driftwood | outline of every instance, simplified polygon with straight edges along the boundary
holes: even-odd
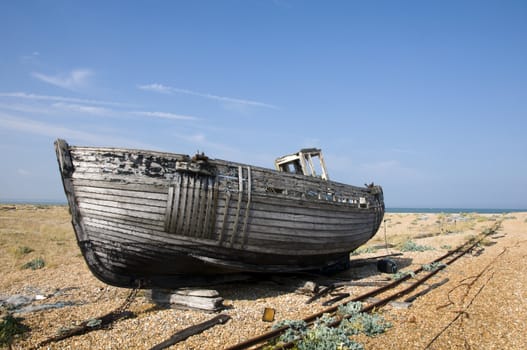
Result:
[[[173,336],[157,345],[151,348],[151,350],[159,350],[164,349],[179,342],[184,340],[193,335],[198,334],[216,325],[225,323],[232,318],[229,315],[221,314],[209,320],[204,322],[187,328],[174,334]]]
[[[116,321],[120,319],[130,318],[135,316],[134,312],[125,311],[120,312],[111,312],[97,319],[93,319],[83,322],[79,325],[65,330],[58,335],[47,339],[38,344],[34,349],[37,349],[45,345],[65,339],[71,337],[79,335],[85,334],[92,331],[107,328],[111,324]]]
[[[324,296],[332,291],[337,288],[336,287],[335,284],[330,284],[330,285],[320,288],[321,289],[304,303],[309,304],[318,299]]]

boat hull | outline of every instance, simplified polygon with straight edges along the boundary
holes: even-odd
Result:
[[[57,140],[55,146],[64,187],[72,215],[72,220],[79,246],[87,263],[94,275],[106,283],[120,287],[171,288],[186,286],[200,286],[232,279],[244,273],[290,272],[323,269],[341,264],[345,266],[349,259],[349,253],[364,243],[376,233],[384,214],[383,190],[378,186],[356,187],[302,175],[286,174],[268,169],[203,157],[191,158],[185,155],[147,151],[109,148],[72,147],[62,140]]]

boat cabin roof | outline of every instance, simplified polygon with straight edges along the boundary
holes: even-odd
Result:
[[[275,166],[276,170],[283,172],[297,174],[302,174],[307,176],[320,177],[328,181],[329,179],[321,149],[313,148],[305,148],[293,154],[283,156],[275,160]]]

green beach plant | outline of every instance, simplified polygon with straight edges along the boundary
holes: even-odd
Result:
[[[22,264],[22,269],[28,269],[35,270],[43,268],[45,265],[45,263],[42,257],[38,257],[30,261],[23,265]]]
[[[0,318],[0,346],[6,346],[11,349],[11,345],[15,337],[24,333],[30,329],[27,326],[22,324],[21,321],[24,319],[15,317],[10,314],[7,314]]]
[[[391,278],[394,280],[398,280],[407,276],[410,276],[411,278],[415,277],[415,273],[411,271],[399,271],[396,273],[391,275]]]
[[[361,302],[351,302],[347,304],[339,306],[337,313],[343,319],[338,326],[334,327],[329,326],[336,321],[336,317],[325,314],[316,320],[311,328],[307,328],[307,324],[303,321],[295,321],[287,320],[276,323],[272,329],[277,329],[286,325],[290,327],[285,333],[263,349],[274,349],[289,343],[293,343],[293,346],[288,348],[299,350],[363,350],[364,346],[350,338],[355,335],[362,334],[372,337],[382,333],[393,325],[385,320],[380,314],[369,314],[361,312],[362,306]]]
[[[356,334],[363,333],[370,337],[373,337],[380,334],[384,333],[388,328],[392,327],[391,323],[385,321],[383,317],[377,314],[359,313],[342,322],[340,328],[346,330],[350,329],[346,333],[351,334],[349,333]]]
[[[298,350],[362,350],[364,349],[363,345],[354,341],[349,338],[349,335],[346,330],[340,327],[329,327],[322,325],[317,325],[310,329],[309,329],[302,339],[295,345]]]
[[[279,337],[279,342],[288,343],[293,341],[299,337],[306,332],[307,328],[307,323],[302,320],[284,320],[276,323],[272,328],[273,330],[281,328],[285,326],[290,327]]]
[[[373,253],[377,252],[378,249],[370,246],[371,247],[362,247],[357,249],[350,254],[352,255],[358,255],[362,254]]]
[[[407,240],[407,241],[403,243],[400,250],[403,252],[421,252],[429,250],[435,250],[435,248],[429,246],[421,245],[416,244],[416,243],[411,240]]]
[[[422,269],[425,271],[429,272],[437,270],[437,269],[442,267],[446,267],[446,265],[442,263],[438,262],[433,262],[435,263],[427,264],[422,265]]]
[[[349,302],[349,303],[342,305],[339,306],[337,310],[337,314],[343,317],[347,317],[360,313],[362,309],[362,303],[360,302]]]

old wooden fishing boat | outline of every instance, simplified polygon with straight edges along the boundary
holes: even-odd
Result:
[[[66,141],[58,139],[54,144],[79,246],[89,267],[96,277],[108,284],[122,287],[173,288],[184,286],[199,286],[220,281],[242,272],[289,272],[320,269],[349,262],[349,253],[364,243],[376,233],[384,214],[382,187],[372,185],[362,188],[329,181],[320,149],[308,149],[277,159],[275,170],[209,158],[201,154],[194,156],[141,150],[68,146]]]

